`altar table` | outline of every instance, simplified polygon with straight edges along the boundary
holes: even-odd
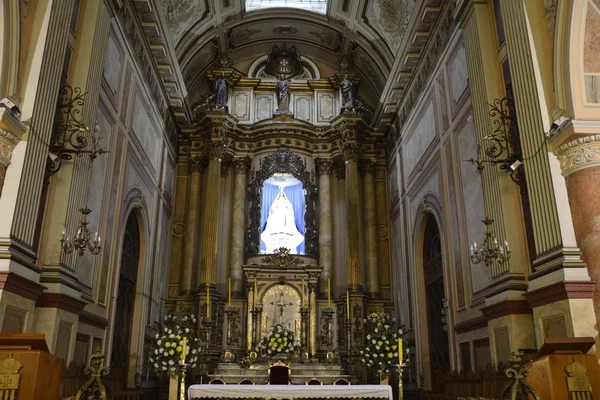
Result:
[[[215,398],[275,398],[298,399],[321,398],[378,398],[382,399],[393,400],[392,389],[390,385],[217,385],[212,384],[208,385],[193,385],[188,388],[188,399]]]

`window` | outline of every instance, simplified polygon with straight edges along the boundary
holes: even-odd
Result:
[[[325,15],[327,8],[327,0],[246,0],[246,10],[251,11],[272,8],[294,8],[319,13]]]

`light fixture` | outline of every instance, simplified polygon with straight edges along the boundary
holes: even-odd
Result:
[[[92,241],[92,234],[88,227],[89,222],[87,221],[87,217],[92,211],[87,206],[79,210],[83,216],[76,234],[72,238],[66,234],[66,228],[62,233],[61,245],[62,249],[66,254],[70,254],[76,250],[79,256],[83,256],[86,248],[89,250],[92,255],[98,255],[102,247],[101,244],[101,238],[96,231]]]
[[[511,254],[508,243],[505,239],[503,246],[498,241],[493,235],[491,224],[495,221],[487,216],[482,222],[486,225],[486,232],[484,237],[480,244],[479,250],[476,242],[470,247],[470,258],[472,263],[477,264],[483,262],[488,268],[494,261],[501,265],[508,261]]]

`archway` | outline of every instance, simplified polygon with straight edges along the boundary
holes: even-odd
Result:
[[[122,248],[122,253],[116,306],[113,343],[111,357],[111,368],[115,377],[123,386],[117,390],[122,390],[126,388],[130,365],[130,357],[132,333],[132,323],[134,319],[134,308],[140,251],[140,233],[138,221],[134,212],[132,212],[127,219]]]
[[[436,394],[443,392],[443,387],[437,387],[442,383],[436,378],[439,374],[450,370],[450,360],[447,328],[442,313],[445,309],[445,298],[442,251],[440,232],[435,218],[429,216],[426,223],[423,239],[423,265],[428,333],[429,357],[429,364],[432,380],[432,388]]]

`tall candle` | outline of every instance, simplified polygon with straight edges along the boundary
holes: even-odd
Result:
[[[399,365],[402,365],[403,359],[403,345],[401,337],[399,340],[398,338],[398,347],[399,361]]]
[[[228,306],[231,307],[231,278],[229,278],[228,281]]]
[[[350,303],[349,290],[347,290],[346,293],[346,319],[350,320]]]
[[[181,357],[182,364],[185,364],[186,355],[187,347],[187,337],[184,336],[183,339],[183,344],[182,348]]]
[[[332,279],[328,278],[328,307],[331,308],[331,280]]]
[[[301,305],[304,306],[305,304],[305,297],[304,299],[305,293],[305,283],[303,278],[301,284]]]

